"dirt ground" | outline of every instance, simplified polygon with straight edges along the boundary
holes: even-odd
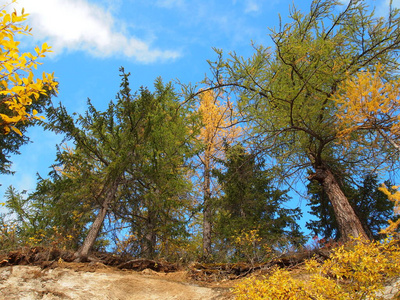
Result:
[[[129,270],[121,270],[100,264],[90,264],[68,263],[60,261],[57,267],[44,269],[40,266],[22,265],[5,266],[0,268],[0,299],[9,300],[16,299],[20,300],[53,299],[117,299],[121,300],[130,299],[146,300],[154,299],[189,300],[234,299],[228,289],[233,283],[227,282],[202,283],[203,287],[188,278],[186,270],[169,273],[157,272],[147,269],[140,272]]]

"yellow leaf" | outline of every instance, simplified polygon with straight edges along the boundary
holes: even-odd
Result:
[[[13,126],[10,126],[12,130],[21,136],[22,136],[22,134],[20,130]]]
[[[21,120],[21,116],[18,116],[10,117],[4,114],[0,114],[0,116],[3,120],[4,121],[7,123],[15,123]]]

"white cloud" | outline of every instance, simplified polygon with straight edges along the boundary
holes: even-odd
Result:
[[[165,60],[178,58],[180,54],[176,51],[168,51],[153,48],[150,44],[126,33],[122,28],[127,27],[123,24],[117,26],[113,15],[103,7],[96,5],[85,0],[18,0],[18,9],[24,7],[26,12],[30,14],[29,18],[29,22],[33,28],[33,37],[39,39],[47,41],[53,48],[54,54],[59,54],[66,50],[71,51],[80,50],[87,51],[96,56],[105,57],[113,55],[122,55],[133,58],[140,62],[148,63],[158,60]]]
[[[247,13],[258,12],[260,8],[259,3],[258,5],[257,1],[249,0],[247,1],[245,1],[245,13]]]

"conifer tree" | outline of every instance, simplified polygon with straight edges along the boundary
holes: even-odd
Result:
[[[219,200],[217,207],[215,232],[218,239],[222,240],[224,250],[229,250],[229,247],[235,248],[235,239],[243,232],[257,231],[258,238],[262,239],[262,244],[267,244],[272,248],[278,244],[299,245],[304,241],[303,237],[296,222],[301,218],[301,212],[298,208],[294,209],[290,209],[284,207],[290,199],[286,191],[280,190],[273,185],[273,171],[265,169],[265,164],[262,159],[257,160],[255,155],[247,152],[241,144],[232,146],[226,145],[226,157],[222,164],[224,165],[225,171],[215,171],[214,173],[217,177],[223,194]]]
[[[334,166],[338,164],[344,165],[349,172],[364,172],[365,168],[375,163],[364,151],[357,147],[344,147],[338,143],[337,104],[332,98],[338,90],[339,84],[363,69],[370,69],[379,62],[385,65],[389,73],[397,68],[397,54],[400,47],[400,26],[399,11],[390,5],[387,18],[376,18],[363,0],[350,1],[345,5],[340,1],[313,0],[308,13],[303,13],[293,7],[290,12],[291,22],[281,25],[270,33],[274,46],[273,50],[257,45],[255,54],[247,60],[233,53],[225,60],[222,51],[216,50],[220,58],[212,65],[215,78],[211,79],[216,87],[231,87],[238,93],[239,105],[252,122],[253,135],[259,138],[257,142],[267,154],[273,157],[285,177],[304,174],[307,169],[310,173],[308,179],[318,181],[328,196],[334,210],[342,240],[348,240],[350,236],[368,239],[362,225],[337,181]]]
[[[161,224],[157,217],[167,213],[171,206],[179,207],[181,194],[188,186],[186,178],[186,160],[190,158],[194,150],[192,141],[197,133],[190,125],[195,118],[190,112],[190,102],[180,103],[171,84],[164,85],[160,78],[156,80],[154,93],[142,87],[137,94],[132,94],[129,85],[128,75],[121,67],[121,89],[116,98],[116,102],[111,101],[106,111],[100,113],[88,100],[88,110],[85,115],[80,115],[75,122],[62,105],[50,111],[48,128],[65,134],[74,144],[72,151],[60,151],[59,160],[63,174],[79,182],[88,189],[85,198],[92,198],[90,202],[95,208],[96,216],[76,256],[78,260],[86,259],[100,232],[107,214],[111,211],[118,217],[133,218],[137,212],[131,211],[126,206],[139,206],[146,215],[139,216],[146,222],[142,246],[144,255],[150,257],[154,256],[156,239],[156,227]],[[129,211],[134,215],[128,216],[122,214]],[[129,197],[124,197],[128,191],[133,194]],[[134,203],[126,203],[122,199],[128,199]]]

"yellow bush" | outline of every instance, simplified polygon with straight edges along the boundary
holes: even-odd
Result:
[[[360,240],[354,240],[353,242],[334,249],[329,259],[321,263],[315,259],[307,260],[303,276],[295,276],[286,270],[277,268],[273,270],[270,276],[259,279],[252,278],[244,280],[233,289],[239,300],[250,299],[283,299],[287,300],[324,299],[338,300],[343,299],[375,299],[375,292],[382,288],[387,279],[400,273],[400,249],[397,243],[389,239],[384,241],[370,242],[364,242]]]

